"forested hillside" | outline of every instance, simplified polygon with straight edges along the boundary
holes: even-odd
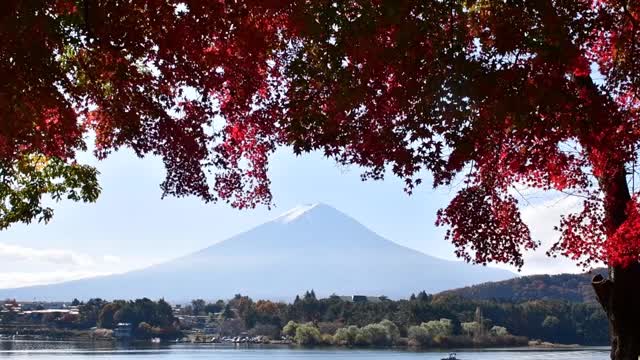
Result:
[[[323,344],[365,346],[410,345],[420,347],[433,347],[512,346],[526,344],[527,339],[566,344],[606,345],[609,339],[608,322],[605,314],[599,305],[579,302],[539,300],[521,301],[471,300],[452,295],[432,295],[422,292],[401,300],[361,296],[331,296],[327,298],[317,298],[313,290],[298,297],[291,303],[256,300],[239,294],[231,299],[211,302],[196,298],[189,304],[177,304],[172,308],[162,299],[155,301],[145,298],[133,301],[93,299],[85,303],[74,300],[70,306],[77,308],[77,313],[21,311],[16,301],[8,298],[0,314],[0,334],[14,334],[17,327],[45,327],[49,336],[51,329],[80,331],[98,328],[110,332],[120,323],[130,323],[137,338],[160,337],[170,341],[180,338],[182,331],[207,331],[218,336],[236,336],[247,334],[277,339],[288,337],[303,345]]]
[[[542,275],[525,276],[508,280],[496,282],[490,282],[443,292],[442,294],[457,295],[468,299],[479,300],[488,300],[495,299],[513,301],[517,302],[535,300],[560,300],[574,302],[596,303],[595,294],[591,285],[591,279],[598,273],[606,274],[606,269],[595,269],[590,273],[576,274]]]

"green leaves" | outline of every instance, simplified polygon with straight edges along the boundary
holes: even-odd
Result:
[[[30,223],[34,220],[47,222],[53,217],[53,209],[45,205],[47,198],[58,202],[64,199],[87,202],[95,202],[101,191],[97,179],[98,171],[90,166],[73,163],[68,163],[58,158],[48,158],[42,155],[24,155],[20,160],[0,162],[0,230],[5,229],[15,223]]]

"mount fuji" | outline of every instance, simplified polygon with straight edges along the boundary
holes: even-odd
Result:
[[[392,298],[408,297],[412,293],[424,290],[430,293],[491,281],[498,281],[513,278],[515,274],[504,270],[439,259],[397,244],[378,235],[347,215],[325,204],[316,204],[296,207],[273,220],[189,255],[143,269],[121,274],[79,280],[62,283],[0,290],[0,298],[51,300],[87,299],[93,297],[109,299],[126,299],[144,297],[182,301],[197,298],[213,299],[230,297],[238,293],[256,298],[275,299],[289,299],[311,288],[319,295],[385,295]]]

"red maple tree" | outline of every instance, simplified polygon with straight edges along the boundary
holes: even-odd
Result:
[[[455,179],[464,178],[465,186],[439,215],[438,224],[449,226],[447,237],[457,246],[457,255],[475,263],[502,262],[522,266],[522,253],[537,246],[521,219],[517,199],[510,191],[517,185],[567,192],[585,197],[583,211],[565,216],[560,223],[561,238],[551,251],[584,263],[603,262],[611,268],[611,279],[594,278],[594,287],[612,323],[612,359],[636,359],[640,353],[640,289],[637,284],[640,277],[640,204],[627,182],[633,171],[638,146],[640,2],[633,0],[539,0],[519,1],[459,0],[426,1],[396,0],[304,1],[106,0],[5,0],[0,19],[0,162],[8,185],[25,174],[18,164],[30,165],[28,175],[49,179],[34,163],[56,159],[61,168],[56,178],[68,179],[68,170],[81,168],[74,163],[75,152],[84,148],[83,134],[93,130],[99,158],[125,145],[140,155],[161,155],[168,173],[162,187],[165,195],[198,196],[207,201],[224,200],[240,208],[271,203],[267,173],[268,157],[278,146],[292,146],[297,153],[318,150],[344,164],[357,164],[367,169],[364,178],[381,179],[388,168],[405,180],[408,192],[421,183],[420,175],[424,170],[432,172],[435,186],[450,184]],[[10,222],[29,220],[46,188],[19,184],[32,195],[31,206],[19,207],[23,195],[0,189],[3,200],[13,193],[16,200],[2,210],[7,214],[23,209]],[[94,200],[96,195],[95,173],[86,169],[57,194],[76,193],[75,199]]]

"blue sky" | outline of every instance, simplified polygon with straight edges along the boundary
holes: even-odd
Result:
[[[127,150],[113,154],[105,161],[98,161],[88,154],[82,154],[85,161],[96,165],[101,173],[102,196],[95,205],[66,202],[55,204],[56,214],[49,224],[18,225],[0,233],[0,287],[45,283],[128,270],[145,266],[198,250],[267,221],[299,204],[322,202],[350,215],[379,234],[398,243],[441,258],[455,259],[452,246],[443,239],[444,229],[434,227],[436,211],[447,204],[456,191],[450,188],[432,189],[428,180],[410,196],[403,192],[403,182],[391,176],[383,181],[361,181],[358,168],[340,166],[316,153],[296,157],[287,149],[281,149],[272,157],[270,171],[275,209],[236,210],[223,203],[206,204],[195,198],[161,198],[160,183],[164,177],[163,165],[159,159],[151,157],[140,159]],[[556,235],[551,231],[559,216],[575,207],[577,201],[572,198],[561,200],[545,195],[538,201],[531,195],[532,204],[522,209],[525,220],[532,228],[534,237],[549,244]],[[523,273],[553,273],[577,270],[569,261],[548,260],[543,254],[545,249],[528,256]]]

